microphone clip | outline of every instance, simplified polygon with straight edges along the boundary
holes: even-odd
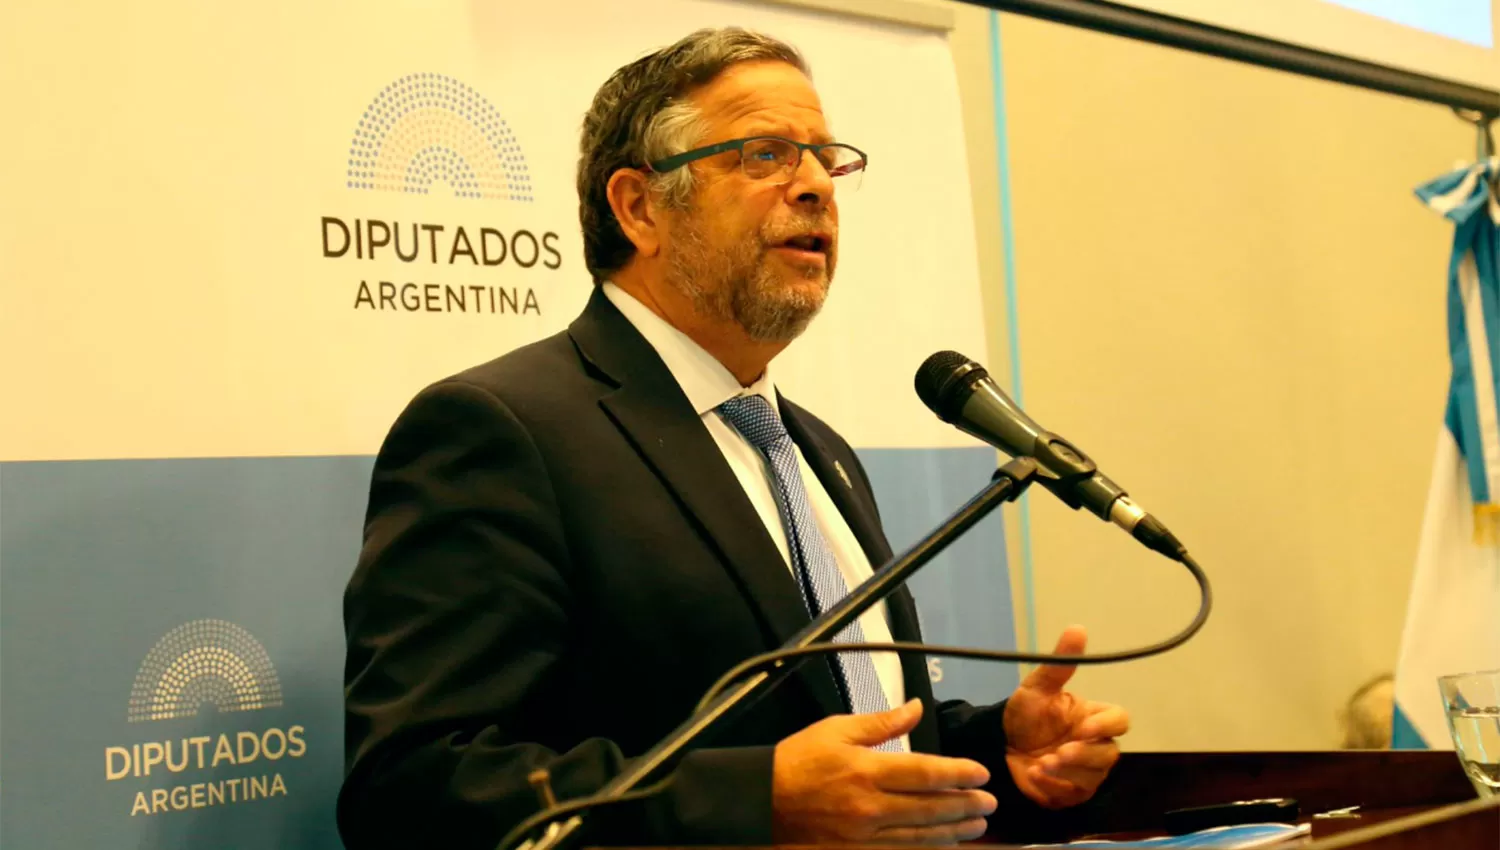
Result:
[[[1049,431],[1042,431],[1036,439],[1032,450],[1040,467],[1044,485],[1075,511],[1084,505],[1077,487],[1095,476],[1097,469],[1095,462],[1079,449],[1060,436]]]
[[[1016,456],[1003,465],[996,469],[991,478],[992,483],[1003,478],[1011,480],[1012,486],[1004,497],[1003,501],[1015,501],[1027,488],[1034,481],[1040,470],[1038,462],[1034,458],[1026,456]]]

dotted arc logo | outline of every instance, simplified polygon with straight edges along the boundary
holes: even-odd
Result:
[[[217,619],[199,619],[184,624],[167,633],[149,652],[136,675],[128,707],[128,720],[132,723],[194,717],[204,705],[212,705],[220,712],[242,712],[282,706],[282,692],[279,678],[264,648],[254,636],[236,624]]]
[[[357,189],[430,195],[434,184],[446,183],[457,197],[532,202],[531,181],[523,154],[514,134],[491,103],[473,88],[453,78],[437,73],[410,74],[386,86],[366,109],[354,133],[349,152],[347,187]]]

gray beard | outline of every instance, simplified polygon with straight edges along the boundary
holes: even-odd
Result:
[[[768,266],[765,248],[758,240],[742,242],[727,249],[715,249],[709,245],[697,224],[688,224],[690,214],[683,217],[685,226],[676,231],[667,257],[666,272],[668,282],[689,298],[700,315],[723,322],[732,322],[741,327],[753,341],[767,343],[788,343],[800,336],[821,309],[828,287],[824,285],[824,297],[813,297],[802,291],[789,291],[779,285],[778,275]],[[805,277],[813,280],[821,274],[821,270],[808,268]]]

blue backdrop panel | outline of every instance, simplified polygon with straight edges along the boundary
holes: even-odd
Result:
[[[907,582],[917,601],[924,639],[928,643],[973,646],[999,650],[1016,649],[1016,636],[1003,517],[998,509],[957,541]],[[986,486],[997,465],[997,452],[987,447],[968,448],[859,450],[860,456],[875,489],[886,533],[897,554],[920,539]],[[935,694],[940,699],[962,698],[977,703],[994,702],[1011,694],[1019,680],[1017,666],[958,659],[929,659]]]
[[[7,848],[338,848],[332,808],[342,767],[342,592],[359,548],[371,457],[324,457],[0,463],[0,755],[0,844]],[[999,516],[987,521],[912,580],[929,641],[1009,647],[1015,643]],[[989,449],[863,451],[894,546],[908,545],[983,486],[995,461]],[[986,701],[1002,697],[1015,686],[1014,668],[943,660],[931,667],[939,695]]]
[[[91,461],[0,465],[0,844],[10,848],[338,848],[331,805],[342,767],[341,671],[343,654],[340,597],[357,549],[371,459],[365,458]],[[203,620],[228,621],[252,636],[272,662],[282,705],[242,711],[215,711],[210,707],[193,717],[129,722],[133,689],[139,672],[159,641],[185,624]],[[216,753],[223,734],[231,751],[241,747],[240,732],[280,747],[276,733],[302,727],[303,754],[292,745],[275,761],[263,755],[241,761],[239,752]],[[234,664],[214,664],[211,630],[177,655],[208,657],[195,666],[191,659],[181,666],[191,679],[232,681]],[[165,764],[165,751],[149,775],[134,776],[146,758],[143,745],[172,743],[173,771]],[[108,779],[126,765],[118,750],[111,759],[108,748],[133,751],[128,775]],[[218,655],[252,655],[242,644]],[[148,811],[132,811],[140,793]],[[285,793],[271,787],[278,774]],[[243,756],[259,747],[243,743]]]

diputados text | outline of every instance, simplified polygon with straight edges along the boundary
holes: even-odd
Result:
[[[353,292],[353,308],[358,311],[416,313],[463,313],[509,315],[542,315],[536,287],[510,283],[513,274],[523,275],[520,280],[532,280],[534,275],[560,269],[563,261],[558,232],[517,228],[511,229],[363,218],[347,219],[322,215],[320,223],[321,248],[324,259],[361,262],[360,269],[370,268],[370,276],[361,276]],[[507,283],[497,283],[495,272],[506,274]],[[413,267],[426,268],[418,280]],[[445,280],[432,280],[439,269]]]
[[[273,727],[260,731],[245,731],[139,743],[128,746],[112,746],[105,749],[105,777],[107,781],[161,778],[179,774],[256,764],[262,767],[258,774],[225,777],[221,774],[196,782],[186,782],[137,790],[130,809],[130,815],[147,815],[244,802],[287,794],[287,787],[281,774],[271,769],[273,763],[302,757],[306,753],[305,730],[300,724],[284,729]]]

